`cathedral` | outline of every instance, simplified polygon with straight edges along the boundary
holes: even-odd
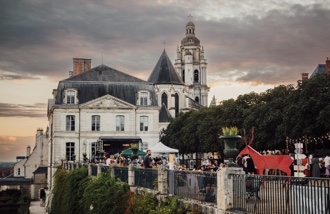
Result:
[[[167,127],[171,118],[177,117],[179,113],[198,109],[207,106],[209,88],[207,84],[207,64],[204,55],[204,50],[195,34],[195,26],[193,22],[188,22],[185,27],[185,36],[177,50],[174,66],[164,49],[147,81],[140,79],[105,65],[101,65],[91,68],[91,59],[73,58],[73,71],[69,71],[69,78],[59,81],[57,89],[53,89],[53,98],[48,100],[48,108],[47,112],[49,123],[49,178],[51,179],[56,167],[64,160],[71,161],[82,161],[84,155],[91,159],[100,150],[113,154],[130,147],[131,143],[137,143],[142,151],[152,147],[159,142],[160,131]]]

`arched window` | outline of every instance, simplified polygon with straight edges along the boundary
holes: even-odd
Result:
[[[195,70],[194,73],[194,82],[197,83],[199,82],[199,75],[198,70]]]
[[[182,73],[182,79],[184,83],[185,81],[185,70],[183,68]]]
[[[94,131],[100,131],[100,116],[98,115],[92,115],[91,119],[92,121],[91,126],[91,130]]]
[[[177,93],[175,95],[175,116],[176,118],[179,114],[179,97]]]
[[[198,104],[199,102],[199,97],[195,97],[195,100]]]
[[[165,104],[166,107],[168,107],[168,105],[167,101],[168,103],[167,98],[167,94],[165,92],[162,94],[161,101],[161,105]]]

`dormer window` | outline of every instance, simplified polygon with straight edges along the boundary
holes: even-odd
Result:
[[[65,91],[65,94],[64,103],[69,104],[78,104],[77,94],[77,90],[75,89],[69,89]]]
[[[150,101],[149,97],[150,93],[147,91],[142,91],[138,93],[139,98],[138,101],[138,105],[143,106],[145,106],[150,105]]]

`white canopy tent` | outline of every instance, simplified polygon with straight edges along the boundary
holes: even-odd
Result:
[[[169,147],[165,145],[161,142],[158,142],[154,147],[150,148],[151,152],[154,153],[178,153],[179,151],[178,149],[174,149]]]

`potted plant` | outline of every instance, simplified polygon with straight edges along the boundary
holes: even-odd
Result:
[[[132,154],[131,159],[133,160],[138,158],[138,147],[139,147],[138,143],[132,143],[131,142],[130,147],[132,151]]]
[[[87,154],[88,153],[84,152],[82,154],[83,156],[83,160],[85,164],[87,161]]]
[[[230,167],[236,166],[237,165],[233,162],[233,158],[235,158],[238,153],[238,151],[236,147],[237,142],[241,140],[243,138],[237,133],[239,132],[237,127],[223,127],[222,130],[222,134],[220,137],[220,139],[224,141],[224,153],[225,157],[229,158],[228,165]]]

